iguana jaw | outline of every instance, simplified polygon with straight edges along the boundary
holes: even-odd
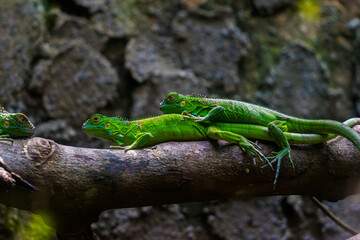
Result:
[[[94,137],[99,137],[103,138],[106,133],[106,129],[100,126],[96,126],[92,125],[90,121],[88,119],[82,126],[82,130],[87,134]]]
[[[10,113],[4,120],[1,124],[2,124],[5,130],[6,127],[6,131],[3,131],[9,133],[11,137],[27,137],[32,136],[35,132],[35,127],[25,115],[20,113]],[[7,126],[5,126],[7,120]]]
[[[168,104],[164,103],[164,102],[163,100],[160,104],[160,110],[165,114],[175,113],[180,114],[183,112],[183,107],[182,107],[178,104]]]
[[[12,132],[11,136],[16,137],[27,137],[32,136],[35,132],[35,127],[31,127],[27,128],[14,128],[12,131]]]

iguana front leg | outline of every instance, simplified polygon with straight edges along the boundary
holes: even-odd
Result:
[[[185,115],[185,119],[186,118],[196,121],[194,122],[206,122],[215,121],[215,117],[224,112],[224,108],[222,106],[218,106],[210,110],[208,114],[203,117],[199,117],[185,111],[181,113],[183,114],[180,115]]]
[[[110,148],[115,149],[123,149],[126,151],[133,149],[141,148],[142,146],[147,145],[150,139],[154,137],[153,136],[151,133],[144,132],[146,133],[138,133],[136,136],[136,140],[130,145],[125,147],[119,146],[110,146]]]
[[[265,160],[269,165],[272,169],[272,166],[267,157],[265,157],[261,151],[261,148],[255,143],[238,134],[231,132],[222,130],[212,126],[210,127],[209,127],[206,134],[210,139],[219,140],[224,140],[228,142],[238,144],[240,147],[244,152],[248,152],[253,155],[257,157],[261,160]]]
[[[0,135],[0,141],[9,141],[13,143],[13,139],[9,137],[11,136],[7,134],[3,135]]]
[[[275,156],[268,158],[272,159],[271,164],[277,161],[277,165],[275,177],[273,184],[275,185],[277,181],[280,169],[282,159],[287,156],[288,156],[293,168],[295,167],[291,158],[290,151],[291,150],[290,145],[283,131],[283,130],[286,131],[286,122],[277,120],[276,121],[270,122],[268,125],[269,134],[273,137],[276,143],[280,148],[281,150],[278,152],[272,152],[276,154]]]

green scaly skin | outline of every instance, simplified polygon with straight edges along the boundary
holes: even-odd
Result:
[[[27,137],[31,136],[35,133],[35,129],[34,125],[30,122],[26,115],[25,115],[21,113],[10,113],[4,110],[4,108],[0,107],[0,141],[9,141],[13,142],[12,138],[23,137]]]
[[[228,122],[235,123],[252,124],[264,127],[267,127],[268,132],[272,137],[281,150],[273,157],[272,163],[277,162],[277,168],[274,183],[276,185],[282,159],[287,155],[294,167],[290,154],[290,144],[284,132],[314,134],[333,134],[340,135],[348,139],[360,150],[360,136],[355,131],[345,124],[331,120],[311,120],[293,117],[284,114],[270,109],[253,104],[239,101],[222,99],[215,99],[189,95],[189,96],[184,95],[173,92],[168,94],[165,99],[160,105],[160,110],[166,114],[183,114],[188,118],[195,120],[197,122],[209,123],[218,122]],[[256,134],[249,137],[259,139],[259,136]],[[302,143],[313,143],[305,141]]]
[[[210,139],[223,140],[237,144],[244,150],[263,160],[267,161],[267,158],[261,153],[260,149],[256,144],[233,132],[228,132],[225,127],[219,128],[215,125],[208,127],[189,119],[184,119],[180,114],[171,114],[150,118],[131,121],[125,120],[120,117],[108,117],[97,113],[84,123],[82,128],[84,132],[92,136],[105,139],[118,145],[109,147],[127,150],[143,148],[155,145],[159,143],[170,141],[193,141]]]
[[[255,135],[257,139],[271,141],[276,141],[269,133],[268,128],[262,126],[249,124],[225,123],[216,122],[209,124],[202,124],[186,118],[178,114],[168,114],[150,118],[131,121],[125,120],[120,117],[109,117],[99,114],[95,114],[83,124],[82,130],[91,136],[105,139],[118,145],[109,147],[127,150],[144,148],[168,141],[191,141],[211,139],[218,140],[224,140],[233,143],[238,144],[244,151],[248,152],[262,160],[268,161],[266,157],[262,154],[258,145],[246,139],[246,137],[253,138]],[[284,135],[291,143],[299,144],[308,143],[321,143],[337,136],[334,134],[324,135],[291,133],[285,132]],[[360,118],[348,119],[345,124],[352,126],[360,123]]]

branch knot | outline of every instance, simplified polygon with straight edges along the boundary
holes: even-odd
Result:
[[[39,166],[42,165],[48,161],[56,150],[58,149],[58,145],[52,140],[40,138],[34,137],[36,138],[31,138],[27,143],[24,148],[26,153],[29,158],[34,160],[38,163],[35,165]]]

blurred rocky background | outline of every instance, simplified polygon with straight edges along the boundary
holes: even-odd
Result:
[[[36,125],[38,136],[52,139],[60,143],[76,146],[106,148],[110,146],[108,142],[92,139],[81,132],[81,124],[92,114],[120,115],[129,118],[148,117],[161,114],[158,108],[160,102],[170,90],[185,93],[197,92],[208,96],[240,99],[271,107],[292,115],[309,118],[329,118],[342,121],[353,116],[360,116],[360,0],[243,0],[173,0],[1,0],[0,5],[0,104],[10,112],[25,112]],[[101,239],[207,239],[211,240],[250,239],[343,239],[350,236],[323,215],[305,196],[286,196],[209,202],[179,204],[105,211],[92,226]],[[54,232],[47,229],[36,215],[0,205],[0,239],[54,239]],[[339,202],[327,204],[338,216],[354,227],[360,228],[360,198],[355,196]]]

